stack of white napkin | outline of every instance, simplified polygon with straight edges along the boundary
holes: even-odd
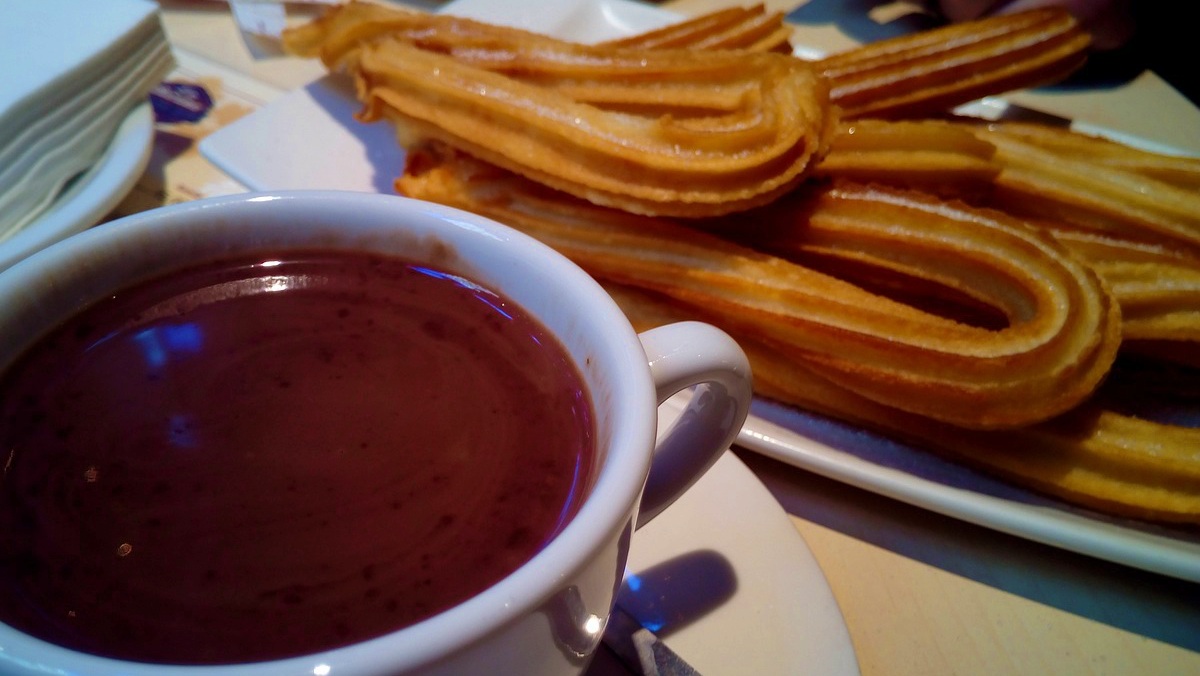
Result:
[[[174,63],[159,19],[157,3],[146,0],[21,0],[4,3],[0,45],[0,184],[0,242],[34,222],[54,201],[70,181],[93,166],[104,154],[118,127],[172,69]]]

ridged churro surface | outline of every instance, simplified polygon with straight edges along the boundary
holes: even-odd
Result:
[[[1090,37],[1071,14],[1061,8],[1046,8],[965,22],[868,44],[820,59],[816,66],[831,83],[831,97],[847,117],[913,117],[945,112],[958,105],[989,95],[1054,83],[1078,69],[1086,60]]]
[[[739,51],[646,50],[580,45],[464,20],[393,10],[396,17],[380,20],[378,8],[355,3],[334,9],[321,20],[290,36],[286,43],[298,53],[320,55],[326,62],[347,69],[356,79],[365,122],[386,118],[399,126],[405,146],[413,139],[436,139],[545,184],[594,202],[638,213],[693,217],[727,213],[769,202],[801,182],[824,151],[834,126],[824,82],[810,66],[787,55]]]
[[[453,151],[433,149],[415,156],[398,186],[402,193],[467,209],[513,225],[557,248],[600,278],[658,292],[720,318],[722,324],[753,335],[846,388],[887,405],[964,426],[987,428],[1021,425],[1061,413],[1087,397],[1110,367],[1119,342],[1119,311],[1094,273],[1071,257],[1052,238],[999,214],[889,189],[848,186],[801,194],[783,203],[743,215],[750,222],[732,228],[742,237],[761,235],[754,248],[672,222],[593,207]],[[828,256],[874,262],[878,267],[926,277],[994,308],[1006,318],[1002,328],[978,327],[931,313],[763,251],[801,241]]]
[[[1103,512],[1133,518],[1172,523],[1200,523],[1200,460],[1193,450],[1200,447],[1200,429],[1138,417],[1115,406],[1104,397],[1091,398],[1061,416],[1045,422],[1011,429],[982,431],[962,428],[880,404],[842,387],[749,334],[733,332],[754,369],[756,392],[777,401],[858,425],[882,435],[927,449],[1035,490]],[[606,283],[605,288],[639,330],[686,319],[713,321],[711,317],[693,308],[681,306],[665,296],[630,286]],[[1113,383],[1112,390],[1123,389],[1127,383]]]
[[[991,16],[865,44],[815,60],[814,65],[830,81],[832,102],[841,108],[846,118],[873,117],[900,119],[939,114],[981,97],[1058,82],[1085,64],[1091,40],[1075,18],[1062,7],[1049,7],[1013,14]],[[753,36],[770,24],[782,37],[788,30],[782,16],[753,7],[723,10],[614,42],[623,45],[650,48],[708,48],[718,39],[712,35],[726,30],[724,46],[751,50],[784,49],[777,41],[757,42]]]

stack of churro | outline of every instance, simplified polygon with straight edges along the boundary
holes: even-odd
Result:
[[[1090,39],[1072,16],[1061,10],[1042,9],[960,24],[875,43],[824,58],[818,63],[822,72],[832,83],[833,96],[848,117],[909,117],[943,112],[959,104],[997,93],[1057,82],[1084,64]]]
[[[335,8],[320,20],[285,35],[285,43],[296,53],[321,57],[327,65],[348,70],[356,79],[365,121],[387,117],[410,138],[439,140],[544,184],[588,200],[638,213],[695,217],[728,213],[767,203],[795,187],[823,154],[833,128],[825,83],[812,67],[784,54],[734,51],[653,50],[582,45],[453,17],[387,9],[361,2]]]
[[[366,119],[392,120],[409,154],[396,186],[401,193],[482,213],[522,230],[559,249],[601,280],[639,327],[691,317],[720,325],[740,340],[754,363],[759,394],[924,445],[1041,491],[1112,513],[1164,521],[1200,522],[1200,431],[1134,416],[1106,394],[1118,355],[1136,351],[1199,367],[1200,319],[1200,160],[1162,156],[1056,128],[955,118],[947,110],[974,98],[1054,81],[1081,65],[1089,40],[1069,14],[1052,9],[994,18],[889,40],[809,63],[781,52],[789,32],[780,15],[758,6],[725,10],[622,40],[588,46],[475,22],[351,2],[284,36],[286,45],[356,79]]]

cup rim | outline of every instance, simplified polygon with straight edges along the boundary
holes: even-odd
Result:
[[[604,462],[588,497],[572,520],[536,555],[511,574],[471,598],[433,616],[377,637],[326,650],[261,662],[207,665],[184,665],[139,663],[86,653],[50,643],[0,622],[0,663],[35,660],[58,667],[81,669],[97,675],[128,674],[259,676],[272,673],[319,673],[322,665],[333,668],[329,673],[382,674],[436,663],[480,641],[545,603],[557,590],[555,581],[565,580],[587,565],[592,555],[635,519],[656,433],[656,394],[648,368],[612,373],[614,434]],[[446,228],[465,237],[486,236],[524,259],[535,260],[539,270],[562,280],[553,292],[574,298],[567,307],[589,307],[589,325],[605,328],[593,337],[614,357],[629,363],[647,363],[641,343],[619,307],[590,275],[557,251],[535,239],[497,221],[456,208],[397,195],[321,190],[291,190],[247,193],[207,198],[161,207],[116,219],[62,240],[0,272],[0,307],[23,287],[41,278],[47,269],[61,269],[93,256],[96,246],[117,241],[155,241],[169,228],[203,229],[200,219],[229,212],[261,213],[259,209],[290,209],[300,216],[353,206],[357,218],[377,224],[400,212],[428,227]],[[383,654],[393,661],[379,664]]]

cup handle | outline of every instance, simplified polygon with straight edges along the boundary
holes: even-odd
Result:
[[[688,387],[696,387],[688,405],[668,432],[659,438],[642,498],[637,527],[645,525],[680,496],[707,471],[734,441],[746,418],[752,397],[752,379],[750,365],[744,352],[730,336],[718,328],[701,322],[685,321],[655,328],[638,334],[648,359],[659,405]]]

